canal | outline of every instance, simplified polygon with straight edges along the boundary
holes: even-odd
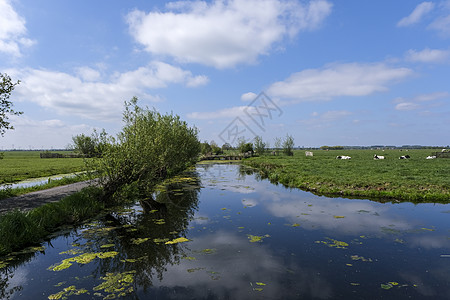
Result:
[[[379,202],[361,199],[330,198],[295,189],[289,189],[262,179],[250,169],[239,165],[198,165],[195,170],[177,178],[145,199],[138,199],[132,204],[112,211],[99,218],[76,227],[63,230],[38,247],[30,248],[0,260],[0,299],[7,299],[303,299],[450,299],[450,205]]]

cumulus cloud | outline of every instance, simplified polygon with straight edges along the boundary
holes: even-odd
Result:
[[[217,111],[207,112],[194,112],[187,114],[188,118],[200,120],[226,119],[237,117],[241,117],[245,116],[245,114],[244,109],[248,106],[237,106],[235,107],[222,109]]]
[[[408,51],[406,55],[406,59],[409,61],[415,62],[432,63],[439,63],[448,61],[450,57],[450,52],[449,50],[445,50],[433,49],[425,48],[425,49],[421,51],[413,50],[412,49]]]
[[[241,100],[244,101],[253,101],[257,96],[258,95],[252,92],[247,92],[249,93],[245,93],[241,95]]]
[[[450,15],[448,14],[439,17],[429,25],[429,28],[437,31],[445,37],[446,37],[450,36]]]
[[[82,80],[87,81],[96,81],[100,79],[101,77],[101,76],[100,72],[96,70],[89,67],[79,67],[81,68],[77,68],[76,72],[77,74]]]
[[[413,71],[407,68],[394,68],[381,63],[369,64],[350,63],[346,64],[333,64],[321,69],[309,69],[293,74],[285,80],[272,84],[267,91],[270,96],[275,97],[291,99],[297,102],[305,101],[326,100],[330,100],[335,97],[344,96],[365,96],[374,93],[388,90],[388,84],[405,78],[412,75]]]
[[[25,20],[20,16],[17,13],[12,6],[9,0],[0,0],[0,53],[2,52],[12,56],[17,57],[21,56],[21,47],[28,47],[34,44],[34,41],[26,37],[27,32],[25,24],[26,24]]]
[[[393,100],[393,103],[395,103],[395,109],[401,111],[409,111],[416,110],[425,106],[430,105],[423,102],[430,102],[441,99],[448,98],[450,97],[450,94],[447,92],[433,92],[435,93],[422,94],[409,98],[410,99],[400,97]]]
[[[19,149],[40,148],[65,148],[71,141],[72,136],[79,133],[91,133],[94,127],[84,124],[71,125],[61,119],[54,119],[36,120],[24,114],[20,116],[12,116],[11,120],[14,125],[15,129],[13,132],[7,132],[2,140],[2,144],[9,148],[9,147]]]
[[[128,100],[134,96],[151,101],[159,101],[158,97],[147,92],[152,89],[164,88],[171,84],[182,84],[189,87],[194,87],[208,83],[208,78],[204,76],[195,76],[189,71],[160,62],[153,62],[148,65],[129,72],[117,73],[106,81],[99,81],[100,73],[92,68],[80,68],[76,70],[77,75],[48,70],[29,69],[8,71],[12,76],[21,78],[22,83],[16,88],[18,100],[34,102],[41,106],[65,115],[75,115],[90,119],[101,120],[110,120],[115,119],[119,116],[123,106],[123,101]]]
[[[412,25],[417,23],[420,22],[423,17],[427,14],[432,11],[434,7],[434,3],[430,2],[423,2],[416,6],[416,7],[410,15],[401,19],[397,24],[397,26],[402,27],[404,27]]]
[[[166,6],[166,12],[154,11],[147,13],[139,10],[135,10],[127,15],[127,20],[131,34],[137,42],[143,45],[146,51],[159,55],[167,55],[176,59],[181,62],[198,63],[219,68],[229,68],[241,63],[254,63],[260,55],[265,55],[269,53],[275,44],[287,38],[293,38],[299,31],[313,30],[319,27],[331,12],[332,4],[324,0],[311,1],[305,4],[292,0],[232,0],[218,1],[211,2],[199,1],[191,1],[169,2]]]
[[[406,111],[415,110],[419,108],[419,105],[415,103],[409,102],[401,102],[403,103],[398,103],[395,107],[396,110]]]

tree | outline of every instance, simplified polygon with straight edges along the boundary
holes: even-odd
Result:
[[[211,141],[210,145],[211,145],[212,150],[213,154],[217,155],[222,154],[223,154],[223,152],[221,148],[219,147],[215,141]]]
[[[254,139],[254,148],[255,152],[259,155],[263,155],[266,147],[266,143],[263,142],[262,137],[258,136],[257,135]]]
[[[210,144],[206,141],[202,143],[201,144],[201,154],[206,155],[210,154],[214,151],[213,150]]]
[[[13,83],[10,77],[6,74],[0,73],[0,134],[2,137],[7,130],[12,130],[15,128],[8,121],[10,115],[19,115],[24,112],[17,112],[12,109],[13,104],[9,99],[13,90],[18,83],[19,85],[20,81]]]
[[[283,153],[289,156],[293,156],[294,141],[293,137],[288,134],[287,134],[283,142],[283,146],[282,144],[283,149]]]
[[[253,144],[249,142],[247,143],[245,139],[243,138],[239,138],[238,141],[237,149],[238,149],[240,153],[252,152],[253,154]]]
[[[103,153],[107,146],[107,141],[108,139],[107,134],[104,129],[100,134],[94,129],[93,135],[89,136],[82,134],[72,137],[74,151],[83,155],[86,157],[101,157]]]
[[[222,149],[223,151],[228,150],[232,150],[233,148],[229,143],[225,143],[222,145]]]
[[[125,124],[122,130],[117,137],[105,146],[102,157],[94,162],[93,168],[100,173],[100,179],[104,192],[103,201],[109,201],[114,200],[113,196],[130,186],[138,187],[140,194],[146,196],[151,195],[156,184],[179,173],[196,162],[200,151],[200,143],[197,136],[199,132],[195,127],[191,128],[176,115],[164,115],[147,108],[142,108],[137,105],[138,99],[134,96],[130,102],[125,102],[125,110],[123,116]]]

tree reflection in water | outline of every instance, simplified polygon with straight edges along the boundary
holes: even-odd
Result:
[[[72,252],[77,255],[84,253],[96,253],[110,251],[114,251],[119,254],[109,258],[95,260],[96,265],[89,276],[89,280],[83,283],[88,290],[98,284],[98,281],[93,282],[92,278],[104,278],[108,273],[119,274],[130,272],[134,277],[134,281],[130,284],[133,288],[127,290],[147,289],[152,286],[154,278],[162,280],[167,265],[178,264],[184,255],[185,247],[182,243],[164,244],[167,241],[186,236],[189,223],[198,207],[198,197],[200,189],[200,183],[196,172],[190,172],[171,180],[166,184],[158,188],[158,191],[141,199],[136,199],[135,204],[129,208],[115,210],[100,219],[80,228],[75,228],[69,235],[74,236]],[[23,286],[10,287],[10,282],[17,268],[29,261],[35,256],[34,252],[15,256],[6,267],[1,269],[0,286],[0,299],[9,299],[15,293],[21,290]],[[78,286],[82,282],[77,282]]]

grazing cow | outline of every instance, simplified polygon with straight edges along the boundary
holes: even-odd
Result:
[[[411,157],[408,155],[404,155],[406,156],[400,156],[399,159],[408,159]]]
[[[374,160],[383,159],[385,159],[385,156],[379,156],[375,154],[374,156]]]
[[[306,158],[307,157],[312,157],[313,156],[313,152],[309,151],[305,151]]]
[[[437,157],[434,155],[432,156],[427,156],[426,159],[434,159]]]
[[[339,159],[348,160],[352,158],[349,156],[337,156],[336,159]]]
[[[442,149],[441,152],[447,152],[447,149]]]

